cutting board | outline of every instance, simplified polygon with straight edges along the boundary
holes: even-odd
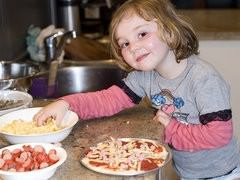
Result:
[[[110,48],[105,45],[100,43],[96,41],[82,36],[78,36],[77,38],[71,40],[71,42],[65,46],[65,55],[68,59],[77,60],[97,60],[110,59]]]

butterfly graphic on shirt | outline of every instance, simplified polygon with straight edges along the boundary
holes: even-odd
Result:
[[[189,114],[181,112],[181,109],[184,105],[185,104],[183,99],[180,97],[174,97],[170,90],[166,89],[162,89],[161,92],[151,96],[151,100],[152,106],[158,109],[162,109],[161,110],[175,118],[182,123],[187,124],[188,124],[187,118]]]

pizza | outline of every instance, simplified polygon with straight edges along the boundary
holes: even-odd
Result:
[[[127,138],[115,139],[111,138],[111,140],[106,141],[99,143],[94,147],[90,147],[90,148],[86,153],[85,157],[80,161],[84,166],[94,171],[101,173],[115,175],[136,175],[144,173],[151,171],[156,170],[165,164],[169,159],[169,152],[165,146],[153,140],[145,139],[131,138]]]

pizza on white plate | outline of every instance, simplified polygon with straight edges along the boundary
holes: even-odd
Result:
[[[111,140],[98,143],[95,147],[91,147],[86,153],[85,157],[80,161],[84,166],[94,171],[101,173],[115,175],[126,175],[124,176],[132,175],[136,175],[144,173],[155,170],[163,166],[167,162],[168,162],[170,158],[170,154],[165,146],[153,140],[146,139],[132,138],[127,138],[115,139],[111,138]]]

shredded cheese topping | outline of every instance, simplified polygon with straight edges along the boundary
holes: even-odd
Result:
[[[55,120],[52,118],[48,118],[45,124],[41,126],[37,126],[36,122],[34,121],[27,122],[23,120],[19,119],[20,120],[14,120],[10,123],[9,123],[2,127],[0,127],[0,131],[17,135],[23,135],[36,134],[40,134],[52,132],[60,130],[61,128],[57,126]]]

